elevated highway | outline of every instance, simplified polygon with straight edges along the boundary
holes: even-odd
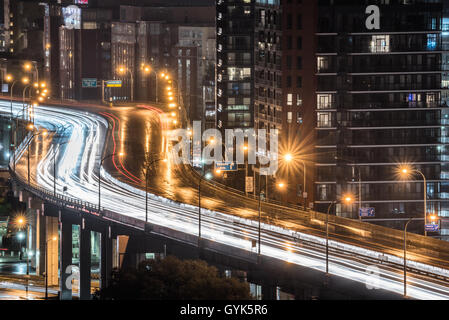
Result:
[[[39,106],[34,109],[35,126],[55,132],[45,137],[39,136],[30,142],[30,186],[27,182],[28,156],[24,143],[17,151],[14,178],[22,188],[46,201],[129,226],[138,230],[145,229],[145,201],[143,165],[149,153],[167,155],[168,162],[159,162],[150,175],[149,218],[152,233],[193,245],[197,244],[198,224],[197,191],[198,176],[190,167],[175,165],[169,155],[169,148],[164,131],[168,129],[164,111],[152,106],[141,105],[134,107],[108,108],[96,106]],[[339,217],[330,216],[330,243],[329,274],[368,286],[373,285],[373,270],[375,270],[375,286],[401,295],[403,289],[403,234],[399,231]],[[261,254],[264,259],[273,259],[323,273],[325,269],[325,215],[317,212],[307,212],[273,203],[264,203],[262,208],[261,239]],[[258,222],[257,201],[213,183],[203,181],[202,209],[202,243],[211,250],[234,256],[238,259],[252,261],[257,258],[256,249],[252,246],[258,239]],[[409,268],[408,293],[410,297],[421,299],[447,299],[449,295],[449,243],[409,233],[408,263]],[[101,211],[98,207],[98,168],[101,157],[111,153],[124,153],[125,157],[112,156],[101,171]],[[0,101],[0,111],[7,115],[10,109],[9,102]],[[15,115],[22,109],[22,105],[14,103],[13,108]],[[56,175],[56,195],[53,190]],[[52,158],[56,159],[56,173]]]

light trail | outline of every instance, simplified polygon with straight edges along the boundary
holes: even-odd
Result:
[[[41,145],[41,150],[46,152],[36,164],[36,157],[32,155],[32,182],[51,191],[54,183],[53,160],[53,153],[56,152],[57,168],[57,193],[95,204],[98,200],[98,165],[104,146],[109,123],[102,116],[72,109],[40,106],[35,108],[35,126],[57,131],[54,136],[60,136],[51,143],[50,138],[35,143]],[[380,270],[378,287],[401,294],[403,289],[401,264],[402,258],[389,254],[347,244],[334,240],[329,240],[330,251],[329,273],[363,283],[372,283],[373,277],[365,271],[374,265]],[[325,268],[325,238],[262,223],[262,237],[261,254],[324,272]],[[255,250],[252,246],[252,240],[258,240],[258,222],[214,211],[202,209],[202,236],[206,239],[251,252]],[[145,218],[145,192],[115,178],[102,167],[102,205],[105,209],[142,220]],[[179,203],[151,193],[149,199],[150,222],[196,236],[198,231],[198,208],[191,205]],[[417,275],[410,271],[408,286],[409,297],[420,299],[449,299],[449,284],[445,281],[427,276]],[[449,270],[407,260],[409,267],[449,278]],[[16,169],[19,174],[26,175],[26,161],[23,156],[26,152],[26,148],[18,148]],[[8,113],[10,104],[0,101],[0,112]],[[14,104],[14,113],[22,109],[21,104]],[[132,179],[115,165],[116,169],[128,178]],[[63,146],[56,145],[68,141]],[[169,161],[168,167],[173,166]]]

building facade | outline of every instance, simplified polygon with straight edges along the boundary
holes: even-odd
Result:
[[[398,168],[404,164],[422,172],[427,180],[427,212],[445,216],[449,214],[448,148],[449,124],[447,64],[448,60],[446,51],[448,42],[446,1],[370,1],[369,5],[377,5],[380,12],[379,29],[367,29],[369,14],[365,13],[367,3],[359,1],[335,1],[319,1],[317,63],[318,72],[317,105],[317,168],[315,205],[321,211],[325,211],[332,201],[338,201],[347,191],[354,195],[357,201],[352,206],[336,204],[336,215],[357,218],[359,207],[373,207],[377,218],[394,218],[423,217],[423,179],[419,173],[404,179],[398,174]],[[402,228],[403,222],[395,220],[383,223],[392,227]],[[422,232],[423,226],[422,222],[410,227]]]
[[[283,95],[282,106],[283,110],[282,115],[283,124],[281,134],[280,151],[281,157],[289,154],[293,157],[290,162],[284,161],[282,157],[280,163],[280,178],[288,184],[284,199],[291,203],[313,208],[314,195],[315,157],[314,142],[315,144],[316,104],[316,44],[317,0],[302,1],[294,0],[283,0],[282,5],[282,87]]]

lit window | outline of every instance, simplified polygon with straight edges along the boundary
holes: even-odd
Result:
[[[332,95],[330,94],[319,94],[317,98],[318,106],[317,104],[318,109],[326,109],[331,108],[332,104]]]
[[[297,94],[297,103],[296,101],[297,106],[302,106],[302,99],[301,94]]]
[[[318,127],[325,128],[331,127],[331,119],[330,115],[332,115],[328,112],[319,112],[317,117],[318,119]]]
[[[373,35],[372,38],[371,45],[370,43],[371,48],[371,52],[375,53],[380,52],[389,52],[390,50],[390,36],[388,35]]]
[[[287,93],[287,104],[288,106],[292,106],[293,102],[293,96],[290,92],[288,95]]]
[[[437,45],[437,35],[435,34],[428,34],[427,37],[427,49],[430,50],[435,50]]]
[[[292,122],[292,112],[288,112],[287,115],[287,122],[290,123]]]

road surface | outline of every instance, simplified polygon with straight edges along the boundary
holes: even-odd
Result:
[[[154,107],[130,108],[91,108],[89,112],[78,109],[38,106],[34,111],[35,123],[38,128],[44,128],[57,132],[46,137],[41,136],[35,137],[30,145],[31,183],[52,191],[54,182],[53,155],[56,159],[57,193],[84,200],[94,204],[98,203],[98,167],[100,155],[123,152],[127,155],[123,158],[115,156],[106,161],[101,173],[102,185],[102,205],[105,209],[145,220],[145,194],[143,190],[144,173],[142,169],[146,153],[162,154],[168,161],[158,163],[151,176],[150,215],[150,222],[195,235],[198,233],[198,212],[195,174],[188,168],[173,163],[165,136],[165,115]],[[258,239],[258,223],[254,220],[258,215],[255,201],[207,184],[201,204],[207,209],[202,210],[202,237],[221,243],[254,252],[251,241]],[[261,254],[277,258],[321,271],[325,271],[325,252],[322,232],[300,223],[300,212],[285,208],[282,209],[282,217],[272,215],[265,204],[264,218],[276,219],[277,227],[263,222]],[[400,252],[382,244],[373,244],[373,249],[367,249],[342,242],[335,233],[331,236],[329,273],[373,285],[373,275],[369,272],[374,265],[379,273],[375,286],[402,294],[403,288]],[[421,299],[449,299],[449,269],[436,269],[428,265],[422,256],[410,255],[410,264],[416,259],[422,263],[414,266],[424,271],[432,271],[432,275],[418,275],[413,269],[409,271],[408,292],[410,297]],[[27,149],[18,150],[16,170],[25,180],[27,176]],[[9,102],[0,102],[0,111],[9,112]],[[22,109],[21,104],[14,104],[14,115]],[[109,136],[108,128],[112,128],[113,135]]]

